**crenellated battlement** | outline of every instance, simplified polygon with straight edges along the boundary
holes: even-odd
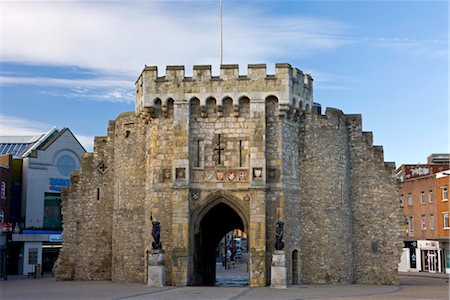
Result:
[[[304,74],[301,70],[294,68],[289,64],[275,64],[275,75],[267,74],[266,64],[248,64],[247,75],[239,75],[239,65],[235,64],[220,65],[220,76],[213,76],[211,65],[197,65],[193,67],[192,76],[186,76],[184,66],[167,66],[164,77],[159,75],[157,66],[146,66],[136,81],[136,112],[140,113],[155,107],[166,107],[171,102],[186,102],[194,99],[199,100],[201,107],[206,106],[207,100],[214,99],[218,108],[222,107],[224,99],[231,99],[234,105],[238,105],[239,100],[244,97],[256,102],[265,101],[267,97],[276,97],[281,107],[288,107],[302,110],[311,109],[313,102],[313,78],[308,74]]]

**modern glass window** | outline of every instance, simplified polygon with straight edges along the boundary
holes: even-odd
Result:
[[[421,204],[425,204],[426,203],[425,198],[425,192],[423,191],[421,191],[420,196],[420,202]]]
[[[429,203],[433,203],[434,199],[433,191],[431,188],[429,191],[429,197],[428,197],[429,199]]]
[[[414,220],[413,216],[409,216],[408,221],[408,228],[409,236],[414,236]]]
[[[400,198],[400,207],[404,207],[404,195],[401,195]]]
[[[412,206],[413,205],[412,194],[413,193],[408,193],[407,197],[408,199],[408,206]]]
[[[434,230],[435,228],[435,219],[433,214],[430,215],[429,224],[430,230]]]
[[[425,230],[427,229],[426,222],[426,217],[427,216],[423,215],[421,217],[421,230]]]
[[[45,193],[44,204],[44,216],[43,225],[44,229],[51,230],[62,230],[61,204],[60,195],[59,193]]]
[[[443,228],[446,229],[450,229],[449,224],[449,219],[448,212],[444,212],[443,215],[443,222],[444,220],[443,225],[444,225]]]

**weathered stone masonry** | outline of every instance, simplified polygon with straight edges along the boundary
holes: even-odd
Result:
[[[72,175],[72,186],[63,193],[64,243],[56,268],[57,278],[63,280],[107,280],[146,283],[147,252],[151,243],[151,218],[161,222],[161,239],[166,255],[166,285],[210,284],[215,278],[214,249],[218,239],[231,229],[240,228],[249,235],[249,281],[251,286],[265,286],[270,278],[270,266],[274,243],[276,220],[285,221],[285,249],[287,253],[288,279],[294,283],[361,283],[398,284],[396,272],[401,250],[401,211],[396,200],[396,185],[392,177],[393,165],[384,163],[382,147],[372,146],[372,133],[362,132],[361,115],[347,115],[336,109],[327,109],[323,116],[318,105],[313,105],[312,78],[287,64],[277,64],[275,75],[266,75],[266,65],[248,65],[248,76],[239,75],[238,65],[221,65],[221,76],[212,76],[210,66],[194,66],[193,77],[185,77],[183,66],[168,66],[164,77],[158,76],[157,67],[146,67],[136,82],[136,112],[123,113],[108,125],[108,136],[95,138],[94,153],[84,155],[80,172]]]

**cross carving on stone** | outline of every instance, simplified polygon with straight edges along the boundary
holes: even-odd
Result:
[[[218,138],[218,147],[213,150],[218,151],[218,165],[221,165],[221,155],[222,151],[226,150],[222,147],[221,146],[221,136],[219,133]]]

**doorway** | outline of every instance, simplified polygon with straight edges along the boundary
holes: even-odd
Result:
[[[234,280],[238,278],[242,285],[248,284],[248,272],[245,276],[246,280],[242,281],[242,275],[236,275],[236,264],[231,265],[231,253],[235,256],[237,250],[236,246],[237,239],[235,241],[232,233],[238,230],[245,233],[245,228],[244,221],[238,212],[229,205],[221,201],[215,201],[215,203],[210,205],[204,214],[199,217],[200,221],[194,230],[193,247],[193,267],[189,282],[190,285],[213,285],[218,284],[223,285],[227,285],[227,280],[231,285]],[[220,247],[224,247],[225,259],[229,259],[229,265],[225,265],[222,270],[223,259],[220,255]],[[224,281],[222,271],[231,270],[226,277],[228,279]],[[221,272],[220,282],[217,281],[217,271]],[[224,237],[227,237],[228,244],[223,243]],[[245,270],[247,273],[247,266],[245,266]],[[233,269],[224,267],[235,267]]]

